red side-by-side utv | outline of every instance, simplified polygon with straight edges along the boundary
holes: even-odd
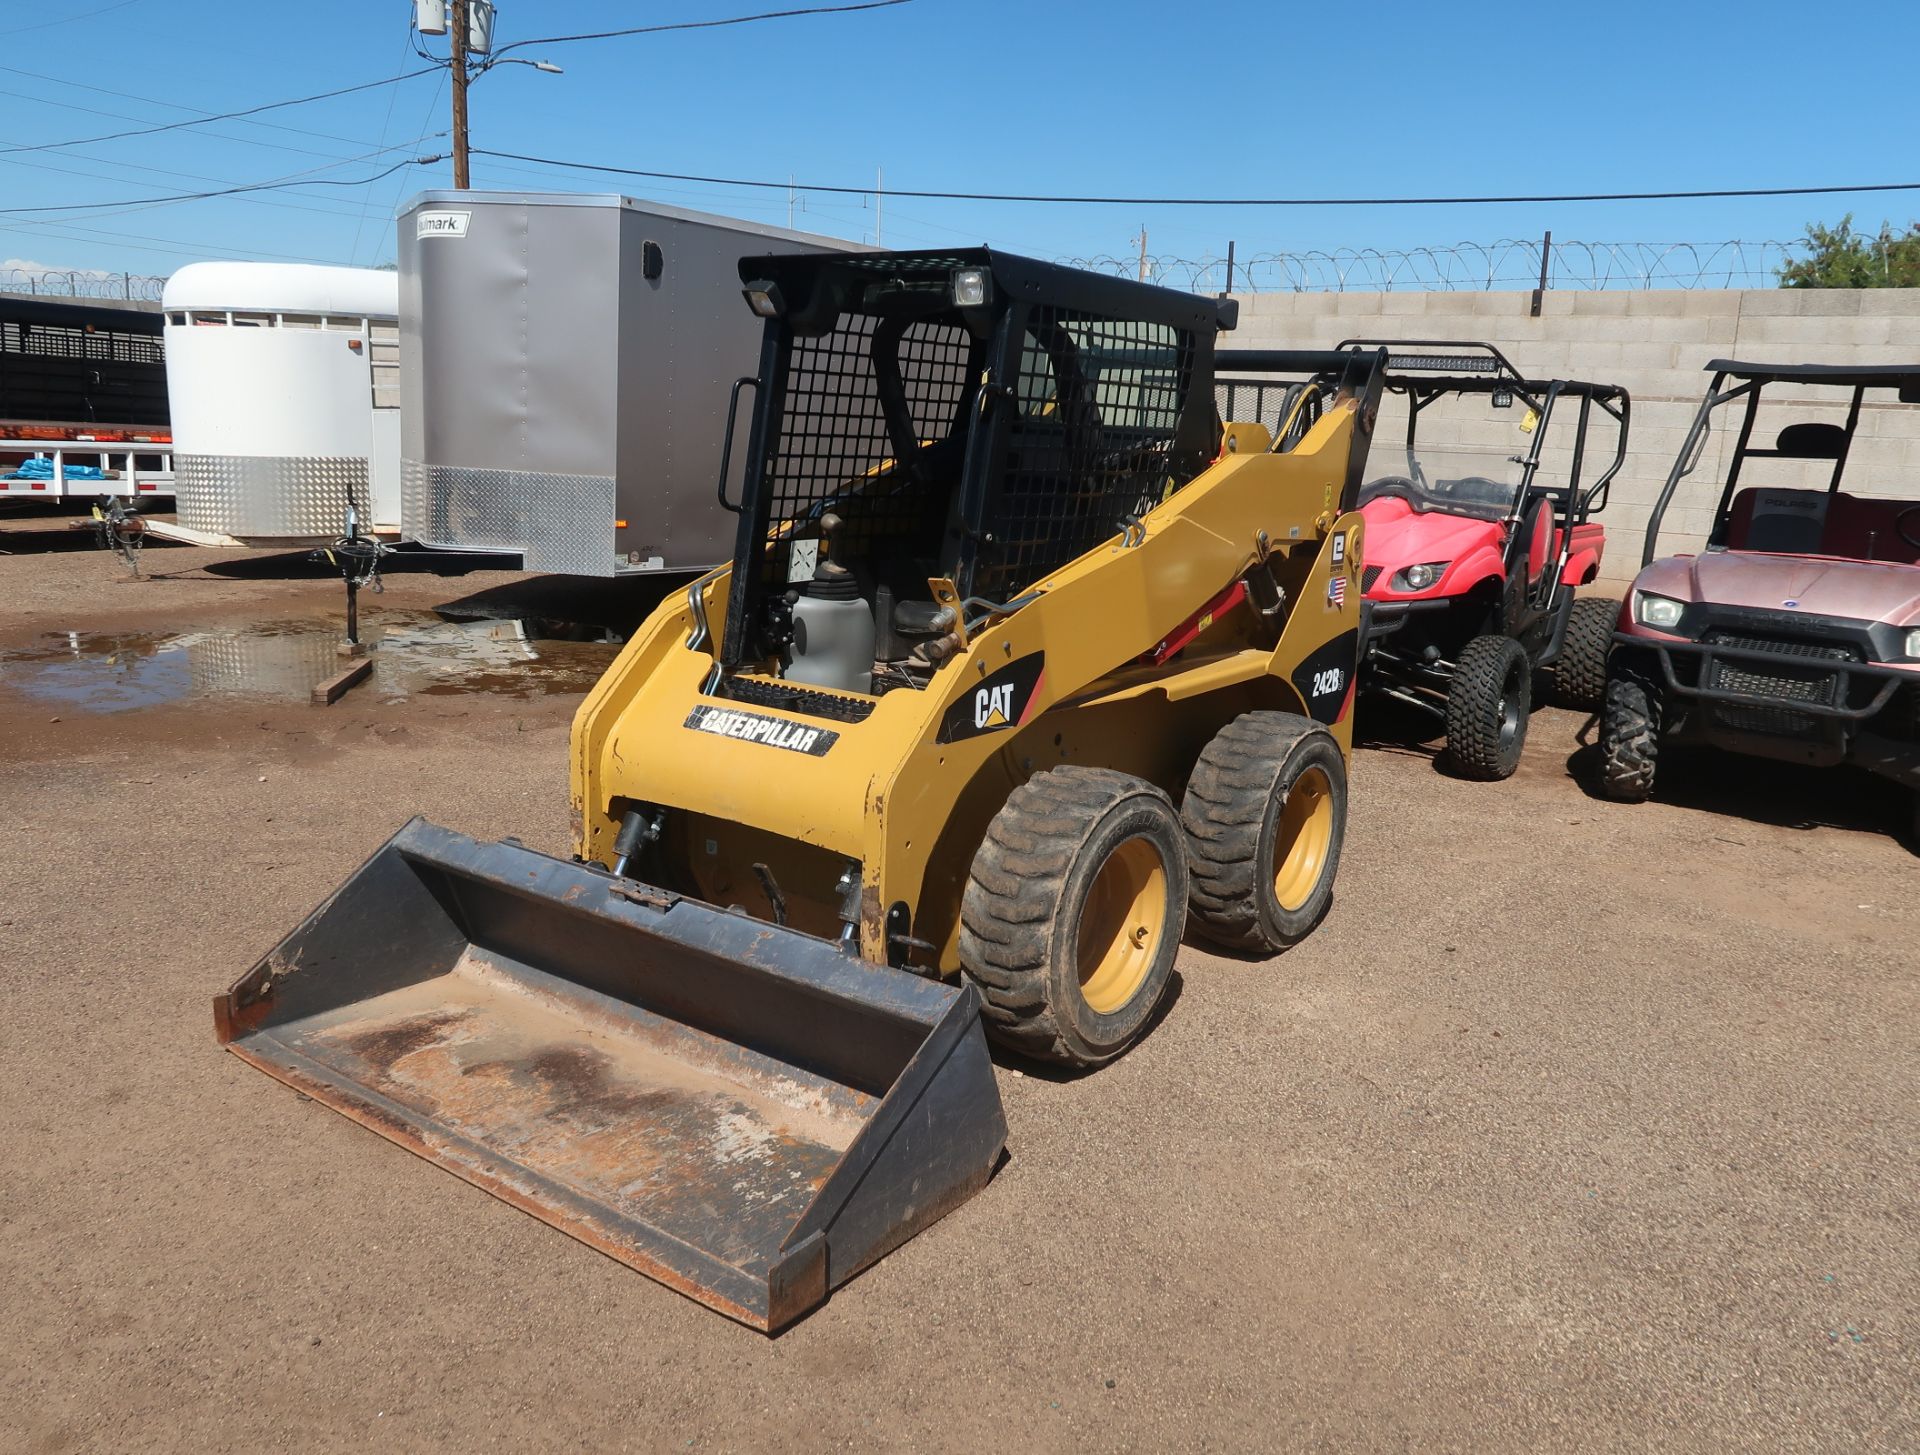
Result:
[[[1508,778],[1518,765],[1532,708],[1534,673],[1551,667],[1558,697],[1568,706],[1597,710],[1604,691],[1607,654],[1620,603],[1574,593],[1597,576],[1605,546],[1604,529],[1595,519],[1626,453],[1631,402],[1624,388],[1586,381],[1525,378],[1491,343],[1351,340],[1342,348],[1388,349],[1387,389],[1405,399],[1404,473],[1376,475],[1361,491],[1367,618],[1362,687],[1437,714],[1445,723],[1447,756],[1462,775],[1487,780]],[[1422,438],[1422,422],[1445,423]]]

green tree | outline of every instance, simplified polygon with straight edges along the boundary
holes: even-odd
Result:
[[[1885,222],[1876,236],[1854,231],[1852,214],[1847,214],[1835,228],[1810,222],[1807,237],[1808,255],[1786,263],[1778,271],[1780,286],[1788,288],[1851,288],[1920,287],[1920,224],[1909,224],[1905,231],[1897,233]]]

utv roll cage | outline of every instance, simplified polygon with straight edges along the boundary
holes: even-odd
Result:
[[[1704,367],[1714,375],[1647,522],[1642,567],[1656,560],[1658,536],[1665,514],[1680,482],[1697,468],[1711,434],[1711,415],[1719,408],[1743,397],[1747,401],[1708,539],[1708,549],[1725,548],[1728,526],[1744,463],[1753,457],[1833,461],[1827,488],[1829,497],[1839,491],[1867,389],[1894,389],[1901,404],[1920,404],[1920,364],[1861,367],[1850,365],[1770,365],[1715,358]],[[1852,390],[1846,423],[1806,422],[1786,426],[1769,449],[1754,447],[1752,437],[1764,388],[1773,382]]]
[[[1518,513],[1532,492],[1555,407],[1563,400],[1578,400],[1579,415],[1566,481],[1549,492],[1559,497],[1555,512],[1574,522],[1604,508],[1612,480],[1625,463],[1631,404],[1627,391],[1619,386],[1567,379],[1539,380],[1523,376],[1494,344],[1477,341],[1345,339],[1337,347],[1339,351],[1387,350],[1385,389],[1409,399],[1405,444],[1409,477],[1419,489],[1428,486],[1417,453],[1420,416],[1435,401],[1452,395],[1486,394],[1497,408],[1518,400],[1538,416],[1526,454],[1510,458],[1522,471],[1513,489],[1514,512]],[[1586,464],[1588,430],[1596,410],[1616,424],[1613,455],[1592,485],[1582,492],[1579,485]]]

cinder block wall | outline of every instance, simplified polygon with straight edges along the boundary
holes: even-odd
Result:
[[[1920,364],[1920,290],[1775,290],[1547,291],[1540,318],[1531,317],[1529,292],[1262,293],[1240,295],[1240,327],[1222,338],[1222,347],[1328,347],[1348,337],[1472,339],[1495,343],[1521,371],[1536,377],[1575,377],[1622,384],[1633,396],[1629,452],[1603,518],[1610,535],[1602,582],[1623,586],[1638,569],[1647,518],[1709,380],[1702,367],[1717,356],[1760,362],[1844,363],[1870,361]],[[1848,465],[1847,488],[1854,493],[1920,498],[1920,407],[1868,403]],[[1658,540],[1661,553],[1698,549],[1709,525],[1739,409],[1734,405],[1716,416],[1716,429],[1698,469],[1681,485]],[[1490,435],[1487,421],[1437,409],[1421,417],[1422,450],[1453,447],[1496,455],[1520,449],[1519,410]],[[1390,400],[1377,435],[1369,476],[1403,472],[1404,410]],[[1845,396],[1829,390],[1829,399],[1791,411],[1792,418],[1845,420]],[[1795,396],[1775,385],[1761,416],[1761,429],[1783,418],[1771,401]],[[1775,463],[1762,483],[1790,484],[1792,467]],[[1564,451],[1565,431],[1557,427],[1547,444],[1549,461]],[[1588,442],[1611,452],[1611,438],[1602,427]]]

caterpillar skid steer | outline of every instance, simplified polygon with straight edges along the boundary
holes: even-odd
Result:
[[[735,558],[656,610],[580,707],[572,734],[573,863],[411,822],[215,1006],[219,1038],[241,1057],[448,1169],[735,1319],[774,1331],[986,1184],[1006,1137],[986,1041],[1076,1067],[1106,1062],[1144,1032],[1165,993],[1183,931],[1255,953],[1281,950],[1307,933],[1327,907],[1341,850],[1360,607],[1361,518],[1354,510],[1384,355],[1262,352],[1314,406],[1281,429],[1217,419],[1215,338],[1231,305],[985,250],[743,260],[745,301],[767,322],[742,449],[722,446],[721,502],[739,515]]]

